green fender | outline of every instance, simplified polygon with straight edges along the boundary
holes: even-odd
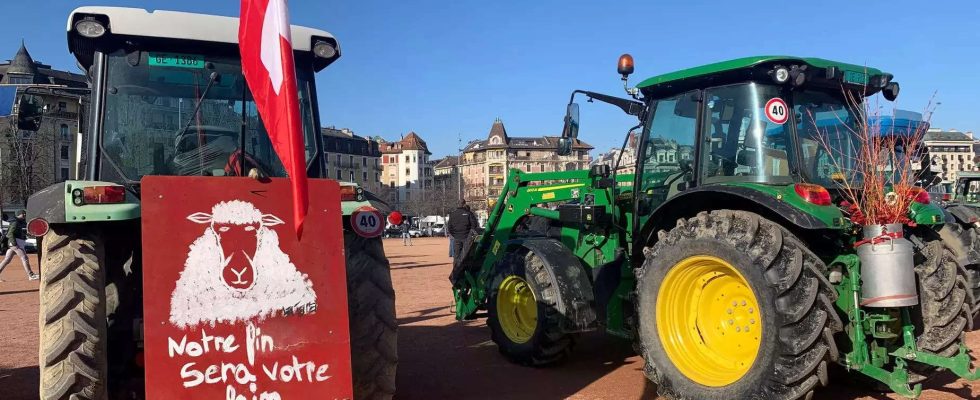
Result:
[[[29,198],[27,206],[27,219],[43,218],[50,224],[97,222],[134,220],[140,218],[141,212],[139,199],[127,189],[124,202],[112,204],[91,204],[75,205],[72,200],[74,191],[93,186],[121,186],[117,183],[94,181],[84,181],[70,180],[52,185],[36,193]]]

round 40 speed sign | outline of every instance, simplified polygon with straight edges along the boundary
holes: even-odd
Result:
[[[364,206],[357,209],[351,214],[350,223],[354,231],[360,236],[370,238],[380,236],[385,228],[385,220],[377,209],[368,206]]]
[[[789,112],[786,102],[780,98],[776,97],[767,101],[765,108],[766,117],[773,123],[781,125],[788,121]]]

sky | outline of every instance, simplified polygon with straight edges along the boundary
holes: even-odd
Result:
[[[615,68],[619,54],[632,53],[637,68],[629,83],[671,71],[739,57],[772,54],[819,57],[878,68],[893,73],[902,90],[896,107],[922,111],[933,96],[940,103],[931,121],[934,127],[980,132],[980,116],[976,105],[980,88],[980,30],[976,29],[980,9],[974,1],[840,1],[798,2],[776,1],[637,1],[630,3],[587,1],[467,1],[290,0],[291,23],[327,30],[339,39],[343,57],[317,75],[321,125],[352,129],[355,133],[395,140],[412,130],[426,140],[434,158],[458,153],[458,140],[485,139],[495,118],[502,119],[510,136],[559,135],[566,103],[574,88],[626,96]],[[99,1],[92,3],[49,0],[8,2],[0,19],[0,59],[11,58],[24,38],[33,57],[56,68],[77,71],[74,60],[67,50],[65,27],[70,10],[83,4],[116,5],[237,16],[240,2],[227,0]],[[581,139],[603,151],[619,146],[635,120],[609,105],[581,104]]]

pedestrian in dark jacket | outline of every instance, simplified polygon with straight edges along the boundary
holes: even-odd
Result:
[[[461,200],[458,208],[451,212],[449,216],[449,220],[447,226],[447,230],[452,237],[453,255],[456,258],[460,257],[464,244],[471,231],[476,230],[479,226],[475,215],[467,205],[465,200]]]
[[[412,246],[411,227],[409,220],[409,218],[405,218],[401,226],[403,242],[403,246]]]
[[[29,280],[35,280],[39,279],[39,275],[33,273],[26,253],[24,249],[26,245],[26,236],[25,232],[26,224],[26,213],[22,210],[16,214],[15,220],[11,221],[5,234],[9,246],[2,261],[0,261],[0,273],[12,261],[14,254],[18,255],[27,274]]]

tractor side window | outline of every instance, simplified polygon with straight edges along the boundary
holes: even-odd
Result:
[[[696,95],[693,91],[674,97],[657,101],[654,105],[651,119],[646,131],[647,141],[643,158],[642,168],[644,187],[666,182],[669,177],[689,169],[693,160],[696,128],[696,117],[698,104]]]
[[[703,128],[706,144],[702,157],[702,171],[705,183],[738,181],[768,183],[775,181],[789,181],[792,144],[790,138],[788,119],[789,108],[778,87],[753,83],[747,83],[713,88],[706,91],[705,98]]]

